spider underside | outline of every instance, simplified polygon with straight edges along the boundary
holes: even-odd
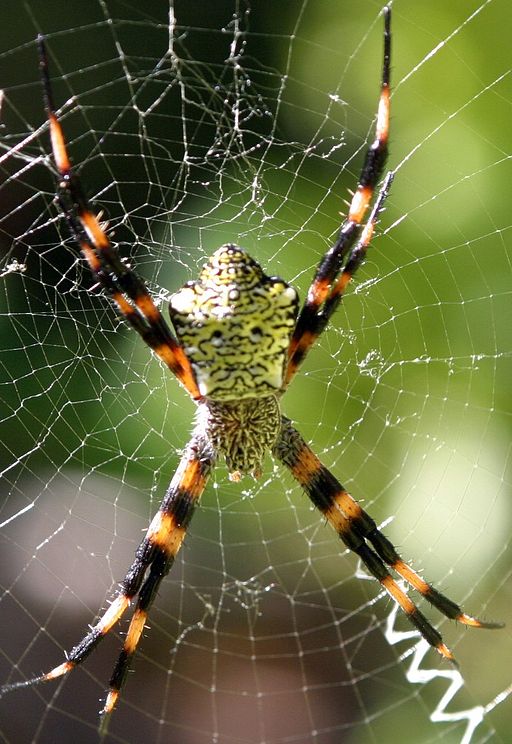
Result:
[[[73,236],[97,281],[113,301],[121,315],[168,368],[197,403],[197,420],[192,436],[160,506],[136,552],[134,560],[110,606],[60,665],[44,675],[2,687],[2,693],[58,678],[82,663],[134,602],[134,611],[113,673],[103,710],[103,730],[117,701],[161,581],[172,566],[206,482],[219,457],[225,458],[232,481],[249,474],[259,477],[264,457],[269,452],[289,470],[347,547],[356,553],[366,568],[397,603],[425,640],[447,659],[455,660],[439,634],[393,577],[396,573],[445,616],[475,627],[497,628],[502,624],[483,622],[465,613],[406,564],[376,524],[316,456],[290,421],[280,413],[280,399],[299,367],[338,306],[348,283],[363,261],[392,180],[391,172],[386,176],[368,217],[364,222],[385,167],[389,127],[391,9],[384,8],[384,56],[375,137],[366,154],[358,184],[336,241],[321,259],[300,311],[296,291],[280,278],[267,276],[256,261],[234,243],[220,247],[207,262],[198,280],[189,283],[170,298],[171,328],[165,321],[140,277],[121,259],[89,203],[71,163],[53,101],[44,40],[39,38],[40,64],[55,163],[58,173],[58,201]]]

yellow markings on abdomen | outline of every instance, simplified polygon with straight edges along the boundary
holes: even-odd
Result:
[[[298,299],[296,291],[281,279],[265,275],[259,264],[239,247],[229,244],[218,249],[205,265],[198,281],[190,282],[171,297],[170,314],[177,335],[191,363],[202,395],[216,401],[229,401],[274,394],[281,389],[287,352],[297,313]]]

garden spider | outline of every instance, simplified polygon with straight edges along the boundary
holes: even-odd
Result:
[[[121,260],[88,201],[70,161],[62,128],[55,111],[43,38],[39,38],[40,65],[54,158],[59,176],[58,201],[72,233],[95,278],[113,300],[121,314],[178,379],[197,405],[197,420],[189,443],[159,508],[112,603],[82,640],[68,653],[65,661],[44,675],[2,687],[2,693],[58,678],[79,666],[122,617],[134,599],[135,608],[113,673],[102,713],[103,729],[118,699],[162,579],[169,572],[209,476],[220,455],[225,457],[231,480],[236,481],[248,474],[258,477],[267,450],[289,470],[344,543],[360,560],[400,607],[425,640],[449,661],[455,659],[440,635],[396,581],[391,572],[396,573],[444,615],[472,627],[501,628],[499,623],[485,623],[471,616],[419,576],[400,556],[372,519],[319,460],[289,420],[280,412],[280,400],[301,364],[340,303],[347,284],[362,263],[394,175],[388,172],[365,224],[363,220],[382,176],[388,148],[390,97],[391,9],[384,7],[384,47],[382,77],[374,142],[368,149],[359,180],[337,240],[322,258],[300,311],[296,291],[280,278],[266,276],[257,262],[236,245],[228,244],[218,249],[205,265],[198,280],[189,282],[170,299],[171,330],[154,303],[143,281]]]

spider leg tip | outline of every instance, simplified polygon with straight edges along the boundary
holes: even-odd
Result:
[[[98,732],[101,741],[107,734],[111,715],[111,711],[106,713],[103,709],[100,713],[100,718],[98,726]]]
[[[472,627],[483,629],[501,629],[505,627],[505,622],[494,622],[492,621],[488,622],[480,620],[464,613],[462,613],[455,618],[459,622],[467,626]]]
[[[393,170],[389,170],[386,175],[384,183],[387,188],[391,185],[395,177],[395,171]]]
[[[441,643],[436,646],[436,650],[447,660],[451,663],[458,669],[459,665],[452,652],[445,644],[441,642]]]
[[[101,737],[105,736],[107,732],[111,716],[119,697],[120,691],[116,689],[110,689],[107,695],[104,706],[100,712],[100,719],[98,727],[98,730]]]
[[[47,63],[46,46],[46,37],[43,33],[39,32],[36,37],[36,43],[39,55],[40,58],[44,65],[48,64]]]

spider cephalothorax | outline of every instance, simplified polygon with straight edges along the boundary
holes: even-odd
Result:
[[[198,405],[198,420],[178,468],[112,604],[60,665],[40,677],[4,686],[2,692],[56,679],[83,662],[134,601],[134,612],[110,682],[109,692],[102,712],[104,726],[117,701],[161,581],[171,567],[218,455],[224,456],[233,481],[248,473],[258,476],[264,456],[269,450],[280,463],[286,466],[347,547],[357,555],[368,570],[397,603],[424,638],[448,660],[454,658],[437,631],[395,580],[396,573],[446,616],[473,627],[500,627],[473,618],[422,578],[401,557],[376,524],[328,469],[324,466],[289,420],[281,416],[278,400],[333,314],[352,276],[363,261],[393,176],[388,173],[366,222],[362,223],[382,174],[387,153],[390,93],[391,9],[384,8],[384,53],[381,88],[374,143],[369,147],[354,196],[336,242],[322,258],[298,316],[296,291],[279,278],[266,276],[257,262],[232,243],[217,250],[206,264],[198,280],[189,283],[172,296],[170,308],[174,331],[168,326],[140,278],[120,258],[87,200],[68,155],[64,135],[53,104],[44,43],[40,38],[40,60],[55,162],[58,170],[60,204],[73,235],[97,280],[116,304],[122,315],[174,374]]]
[[[205,435],[219,454],[224,456],[231,480],[238,481],[243,475],[250,474],[257,479],[261,474],[263,459],[276,443],[281,427],[281,416],[278,398],[274,395],[232,401],[216,401],[208,399],[198,405],[198,423]]]

